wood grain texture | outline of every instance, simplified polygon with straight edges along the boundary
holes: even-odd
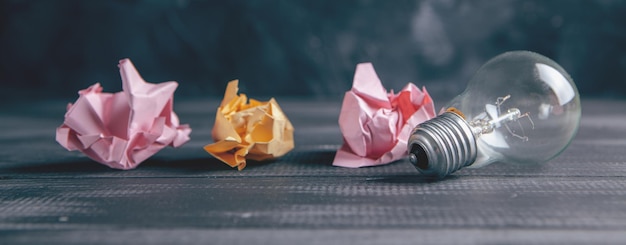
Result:
[[[85,244],[136,243],[143,244],[204,243],[227,244],[405,244],[426,243],[435,244],[466,243],[521,244],[530,243],[555,244],[626,243],[626,153],[626,101],[583,101],[583,117],[577,138],[562,155],[542,166],[526,166],[498,163],[479,169],[464,169],[439,182],[424,178],[406,161],[399,161],[385,166],[355,169],[332,167],[331,162],[342,138],[336,123],[340,103],[286,100],[279,101],[296,128],[296,150],[273,162],[251,163],[243,172],[232,169],[209,156],[201,147],[209,142],[215,101],[186,101],[177,104],[179,116],[194,129],[191,142],[178,149],[165,149],[134,170],[124,171],[109,169],[75,152],[67,152],[54,141],[54,128],[61,123],[64,108],[61,102],[25,105],[18,108],[3,108],[0,113],[0,244]]]

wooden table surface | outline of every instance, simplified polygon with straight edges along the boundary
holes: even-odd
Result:
[[[552,244],[626,244],[626,101],[583,100],[583,116],[577,137],[563,154],[547,164],[530,167],[498,163],[479,169],[465,169],[442,181],[432,181],[424,178],[405,160],[378,167],[351,169],[330,166],[335,152],[342,142],[337,122],[341,101],[308,101],[279,98],[279,102],[295,126],[296,149],[284,157],[272,162],[251,164],[242,171],[232,169],[204,152],[202,146],[212,141],[210,134],[217,102],[196,100],[176,101],[175,108],[183,123],[189,123],[193,129],[191,140],[179,149],[166,148],[132,171],[113,170],[92,161],[78,152],[68,152],[54,141],[55,128],[62,122],[66,102],[52,101],[0,106],[0,244],[357,244],[522,244],[529,243]]]

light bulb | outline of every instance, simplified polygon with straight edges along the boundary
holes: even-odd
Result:
[[[443,107],[439,116],[416,126],[408,140],[409,161],[423,174],[442,178],[466,166],[481,167],[494,162],[506,162],[524,164],[533,164],[546,162],[558,155],[567,147],[577,132],[581,113],[580,101],[577,88],[565,70],[551,59],[530,51],[513,51],[496,56],[482,66],[470,81],[466,90]]]

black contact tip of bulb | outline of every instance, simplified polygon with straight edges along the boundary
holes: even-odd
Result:
[[[409,152],[409,159],[412,164],[418,169],[427,170],[429,166],[429,160],[424,148],[416,144],[413,144]]]

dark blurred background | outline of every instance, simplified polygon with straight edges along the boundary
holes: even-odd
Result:
[[[241,90],[252,97],[275,96],[299,96],[320,99],[341,98],[351,85],[355,66],[361,62],[373,62],[386,88],[398,90],[409,81],[424,86],[435,96],[449,97],[462,91],[471,76],[488,59],[502,52],[523,49],[541,53],[559,62],[574,78],[583,97],[626,98],[626,1],[604,0],[411,0],[281,0],[159,1],[155,0],[57,1],[42,0],[36,1],[1,0],[0,5],[0,94],[4,99],[24,96],[42,98],[77,98],[76,91],[99,81],[109,93],[120,90],[121,82],[116,64],[119,59],[127,57],[133,61],[144,78],[152,83],[175,80],[180,83],[176,98],[221,98],[227,82],[239,78]]]

